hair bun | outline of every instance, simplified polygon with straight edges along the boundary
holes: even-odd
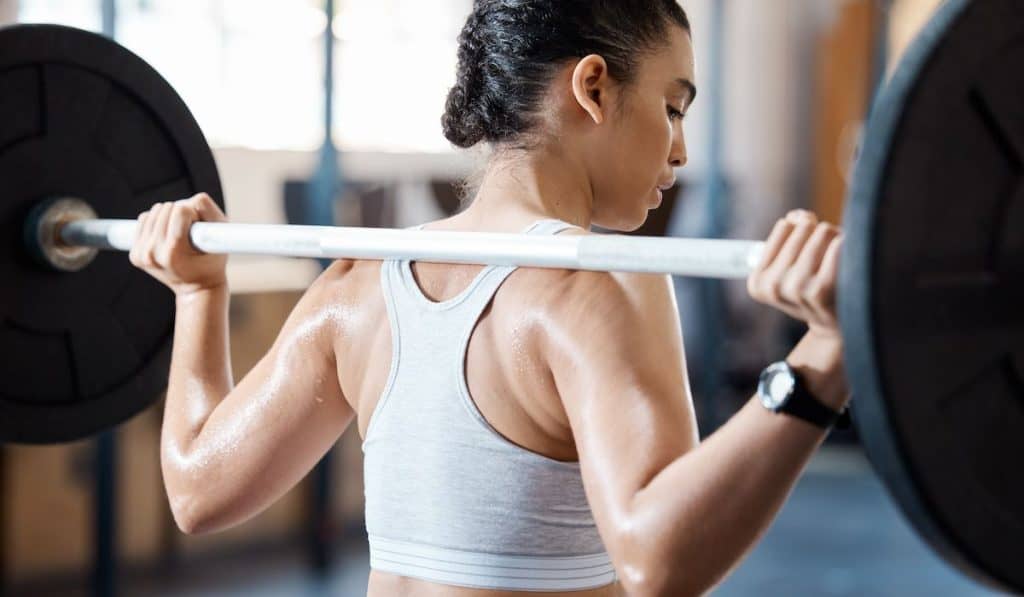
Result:
[[[486,42],[482,38],[485,33],[485,12],[478,3],[474,1],[474,9],[459,36],[457,79],[455,86],[450,90],[446,102],[445,113],[442,118],[442,126],[445,137],[456,146],[462,148],[469,148],[482,141],[486,136],[486,125],[480,113],[480,90],[482,86],[484,53]]]
[[[461,148],[469,148],[481,142],[486,136],[485,127],[474,106],[475,102],[473,95],[468,92],[465,81],[461,80],[450,90],[447,98],[445,112],[441,120],[444,135],[454,145]]]

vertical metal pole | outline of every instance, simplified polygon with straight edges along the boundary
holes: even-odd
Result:
[[[335,11],[335,0],[325,0],[326,24],[324,39],[324,117],[324,130],[325,134],[324,145],[334,148],[332,133],[333,127],[334,70],[334,35],[333,30]]]
[[[117,449],[115,431],[110,430],[102,433],[97,439],[95,445],[94,540],[93,596],[98,597],[113,597],[116,593],[117,560],[116,545],[117,526],[116,521],[116,471]]]
[[[335,529],[330,506],[331,500],[331,471],[332,455],[329,451],[315,468],[311,480],[310,494],[309,543],[310,566],[314,574],[320,577],[325,577],[330,569],[331,551]]]
[[[116,0],[101,0],[102,28],[102,34],[114,40],[116,36]]]
[[[723,168],[724,136],[724,98],[723,87],[725,16],[726,0],[713,0],[711,16],[709,62],[709,123],[707,188],[705,197],[707,220],[704,232],[707,237],[720,238],[727,232],[728,210],[726,203],[728,191]],[[703,368],[698,383],[703,403],[702,413],[707,428],[705,434],[710,434],[718,427],[717,398],[723,379],[724,344],[723,340],[724,324],[724,287],[720,280],[701,280],[699,293],[702,309]]]
[[[116,498],[117,446],[115,430],[109,430],[102,433],[96,440],[94,470],[95,478],[94,501],[94,541],[93,596],[98,597],[113,597],[116,593],[117,562],[116,543],[117,530],[116,519],[117,503]],[[116,33],[116,0],[100,0],[103,34],[114,40]]]
[[[306,217],[309,224],[320,225],[334,225],[334,201],[341,189],[341,170],[339,164],[339,154],[332,137],[333,123],[334,77],[334,39],[332,26],[335,6],[334,0],[326,0],[325,5],[327,20],[327,26],[324,37],[324,139],[320,151],[319,165],[311,183],[308,187]],[[320,259],[320,265],[325,269],[332,261],[328,259]]]
[[[339,153],[333,141],[334,61],[334,44],[333,23],[335,12],[335,0],[326,0],[325,7],[327,25],[324,37],[324,141],[321,147],[319,167],[308,189],[306,218],[309,224],[320,225],[334,225],[334,202],[342,187],[342,175],[339,163]],[[315,575],[326,576],[330,565],[333,528],[330,505],[331,499],[331,455],[329,451],[314,469],[310,482],[310,503],[308,536],[310,564]],[[320,259],[321,267],[326,268],[331,264],[331,259]]]

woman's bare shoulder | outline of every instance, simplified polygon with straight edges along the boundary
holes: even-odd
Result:
[[[332,326],[336,337],[347,337],[375,324],[378,312],[385,307],[380,289],[380,262],[359,260],[340,259],[333,262],[314,280],[299,303],[307,306],[303,309],[309,316],[321,319]]]
[[[638,355],[670,354],[681,353],[682,345],[680,321],[671,278],[664,275],[543,269],[524,270],[512,293],[506,296],[507,304],[531,311],[527,319],[538,357],[553,369],[578,368],[585,363],[602,363],[611,369],[632,361]]]
[[[676,313],[676,305],[671,277],[667,275],[624,272],[602,272],[579,270],[535,270],[531,272],[529,287],[537,293],[539,306],[559,320],[568,323],[610,324],[635,316]]]
[[[375,261],[348,259],[339,259],[334,261],[324,270],[310,288],[315,288],[328,300],[340,298],[344,296],[350,297],[357,296],[362,293],[379,287],[379,281],[381,262]]]

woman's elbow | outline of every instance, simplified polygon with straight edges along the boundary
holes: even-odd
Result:
[[[184,533],[190,535],[209,533],[211,514],[206,493],[202,489],[202,483],[198,482],[189,475],[170,466],[165,462],[163,468],[164,487],[172,517],[177,527]]]
[[[615,551],[618,555],[615,567],[622,586],[629,597],[656,597],[668,594],[664,591],[667,585],[664,573],[665,569],[652,549],[650,539],[634,529],[624,528],[617,533],[616,547]]]
[[[244,501],[235,493],[227,492],[215,482],[187,479],[180,476],[168,477],[165,471],[165,486],[171,513],[177,527],[186,535],[200,535],[214,533],[231,527],[249,518],[245,513],[253,510],[246,510]]]
[[[168,499],[173,519],[182,533],[189,535],[199,535],[211,532],[213,528],[207,508],[197,494],[190,492],[176,492],[168,491]]]
[[[176,525],[183,533],[191,535],[208,532],[209,507],[205,498],[208,492],[203,490],[206,467],[197,466],[198,459],[191,447],[172,441],[165,435],[162,439],[161,454],[161,471],[171,513]]]
[[[688,573],[685,567],[680,566],[674,567],[665,563],[647,563],[644,568],[638,567],[631,569],[627,566],[621,570],[620,581],[627,597],[695,597],[706,594],[713,587],[702,582],[695,576]]]
[[[642,568],[638,566],[624,565],[619,568],[619,579],[627,597],[665,597],[670,596],[675,597],[689,594],[679,592],[671,587],[671,584],[667,582],[662,571],[652,568]]]
[[[658,533],[633,527],[632,530],[624,529],[617,534],[617,552],[619,557],[615,567],[625,593],[630,597],[680,597],[703,594],[707,589],[702,589],[699,580],[685,564],[685,560],[669,553],[664,545],[659,544]]]
[[[674,571],[665,566],[657,567],[649,563],[647,568],[643,569],[638,567],[631,569],[627,566],[622,567],[620,581],[627,597],[687,597],[703,595],[704,591],[691,583],[681,582],[678,571]]]

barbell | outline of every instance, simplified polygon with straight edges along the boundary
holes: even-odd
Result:
[[[650,273],[730,279],[747,277],[760,260],[764,245],[760,242],[706,239],[687,239],[609,235],[530,236],[525,234],[414,230],[324,226],[268,225],[199,222],[191,225],[188,236],[193,247],[205,253],[270,255],[313,258],[388,259],[408,259],[438,263],[450,263]],[[77,271],[87,266],[100,249],[130,251],[137,228],[136,220],[105,220],[93,218],[90,206],[80,199],[62,198],[41,204],[26,222],[26,249],[44,265],[63,271]]]
[[[1024,590],[1024,478],[1017,460],[1024,451],[1024,158],[1024,5],[1017,0],[946,0],[875,98],[846,205],[838,303],[857,428],[872,464],[917,530],[947,561],[982,582],[1006,590]],[[221,188],[211,150],[184,103],[160,75],[131,52],[98,35],[53,25],[22,25],[0,29],[0,236],[9,242],[0,255],[0,381],[0,442],[44,443],[75,440],[121,423],[154,402],[166,385],[175,307],[169,291],[112,250],[130,249],[136,215],[153,204],[206,191],[223,207]],[[758,258],[760,243],[606,236],[532,237],[427,231],[196,223],[189,234],[193,244],[202,251],[337,258],[390,259],[744,277]]]

